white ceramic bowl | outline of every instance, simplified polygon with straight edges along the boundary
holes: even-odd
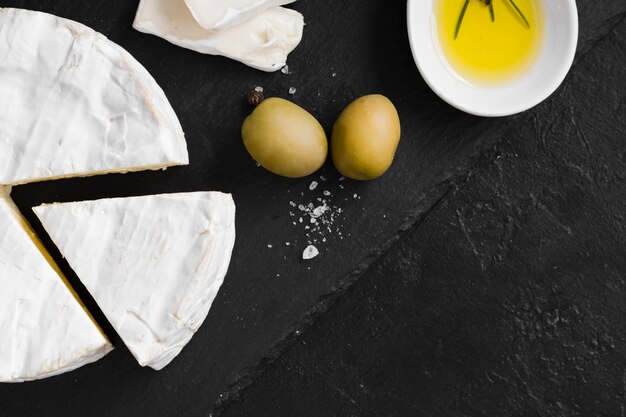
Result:
[[[408,0],[407,5],[408,31],[410,44],[416,64],[423,78],[437,95],[456,108],[474,115],[493,117],[515,114],[526,110],[542,102],[556,90],[565,78],[573,62],[578,38],[578,18],[575,0],[544,0],[545,27],[543,45],[538,58],[531,68],[510,82],[498,86],[474,85],[465,81],[452,69],[443,55],[438,38],[434,12],[435,0]]]

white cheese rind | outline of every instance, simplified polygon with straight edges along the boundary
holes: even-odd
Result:
[[[227,271],[235,238],[235,205],[230,195],[216,192],[196,192],[45,205],[33,209],[53,240],[98,304],[140,365],[160,369],[167,365],[189,341],[205,319]]]
[[[112,347],[37,246],[25,222],[12,202],[0,189],[0,332],[2,336],[0,346],[0,382],[19,382],[44,378],[66,372],[97,360],[111,351]]]
[[[236,26],[218,32],[205,29],[198,24],[182,0],[140,0],[133,27],[139,31],[158,36],[176,45],[206,54],[223,56],[236,60],[254,68],[268,72],[277,71],[286,65],[288,54],[296,48],[302,39],[304,20],[302,15],[294,10],[278,7],[269,9]]]
[[[185,0],[185,3],[198,24],[206,29],[218,31],[230,28],[235,26],[273,7],[285,5],[293,2],[296,0]]]
[[[104,36],[81,24],[49,14],[19,9],[3,8],[0,12],[0,184],[11,185],[59,178],[141,170],[188,164],[188,156],[182,128],[164,93],[144,67],[127,52]]]

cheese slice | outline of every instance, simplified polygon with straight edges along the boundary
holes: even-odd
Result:
[[[302,15],[296,11],[280,7],[271,8],[236,26],[218,32],[205,29],[197,23],[183,0],[140,0],[133,27],[139,31],[161,37],[176,45],[206,54],[224,56],[241,62],[256,69],[270,72],[278,70],[285,66],[288,54],[294,50],[302,39],[304,20]]]
[[[0,185],[13,185],[60,178],[152,169],[188,164],[188,156],[182,128],[164,93],[147,71],[129,53],[100,34],[81,24],[48,14],[20,9],[0,8]]]
[[[186,5],[198,24],[206,29],[219,31],[232,27],[253,17],[272,7],[293,3],[296,0],[185,0]]]
[[[100,359],[113,349],[111,345],[85,309],[51,258],[7,195],[7,189],[0,188],[0,331],[2,335],[0,346],[0,382],[18,382],[43,378],[63,373]]]
[[[52,239],[98,304],[140,365],[160,369],[167,365],[190,340],[205,319],[227,271],[235,238],[235,207],[231,195],[214,192],[197,192],[67,203],[40,206],[33,209]]]

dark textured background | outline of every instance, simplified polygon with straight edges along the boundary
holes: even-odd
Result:
[[[186,131],[192,166],[165,171],[62,181],[18,187],[12,195],[30,220],[29,207],[44,202],[177,191],[214,189],[233,193],[238,207],[238,239],[228,277],[202,329],[177,359],[161,373],[139,368],[109,326],[104,326],[118,349],[102,361],[65,375],[33,383],[0,386],[1,415],[186,415],[442,415],[477,416],[622,415],[625,393],[624,304],[625,113],[625,52],[624,1],[579,1],[581,29],[577,61],[564,86],[544,104],[525,114],[505,119],[482,119],[464,115],[441,102],[423,83],[412,61],[406,39],[404,1],[308,1],[295,4],[307,22],[303,42],[290,59],[291,75],[261,73],[226,59],[202,56],[130,29],[135,2],[118,0],[105,2],[50,2],[2,1],[2,5],[44,10],[85,23],[124,46],[142,62],[164,88]],[[331,165],[311,179],[284,180],[262,171],[246,155],[239,137],[240,124],[248,111],[241,96],[257,84],[271,94],[286,97],[289,86],[298,88],[292,99],[312,111],[328,130],[341,108],[357,96],[372,92],[385,93],[396,103],[403,123],[403,136],[396,163],[385,177],[370,183],[341,182]],[[315,260],[305,263],[299,259],[307,240],[303,227],[292,225],[289,202],[314,203],[324,189],[331,191],[331,203],[343,209]],[[97,310],[66,264],[53,252],[90,307]],[[312,179],[321,182],[316,192],[307,191]]]

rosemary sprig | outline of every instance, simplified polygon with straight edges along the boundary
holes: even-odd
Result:
[[[454,38],[455,39],[457,38],[459,31],[465,15],[467,8],[469,4],[470,0],[465,0],[465,2],[462,9],[455,29]]]
[[[470,2],[470,0],[465,0],[457,22],[454,35],[454,39],[457,38],[467,9]],[[514,0],[508,0],[511,5],[522,19],[526,26],[530,29],[530,25],[528,21],[523,13],[516,4]],[[493,0],[479,0],[489,7],[490,16],[492,22],[495,22],[495,15],[493,3]]]
[[[513,0],[509,0],[510,3],[523,20],[528,28],[530,28],[530,25],[528,21],[522,12]]]

